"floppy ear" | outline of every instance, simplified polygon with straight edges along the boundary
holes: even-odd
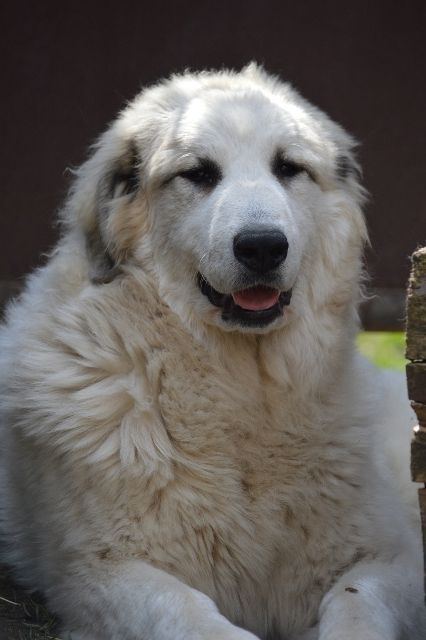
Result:
[[[344,180],[351,177],[360,182],[362,177],[362,173],[360,167],[358,163],[355,159],[353,155],[348,153],[349,154],[342,154],[337,157],[336,163],[337,173],[339,177]]]
[[[140,159],[136,144],[133,140],[125,139],[120,133],[119,127],[115,125],[101,137],[94,147],[94,153],[76,172],[77,177],[65,210],[64,220],[67,227],[76,227],[83,231],[89,266],[90,279],[97,284],[111,282],[120,272],[120,267],[132,250],[132,243],[138,232],[136,225],[141,226],[141,202],[135,203],[140,191]]]
[[[86,246],[91,266],[91,278],[97,284],[109,282],[120,272],[120,266],[126,258],[132,246],[133,219],[131,206],[140,188],[140,161],[135,144],[131,142],[125,152],[108,167],[98,183],[96,198],[95,225],[86,236]]]
[[[359,206],[363,205],[367,199],[367,192],[362,183],[362,170],[352,150],[348,150],[338,155],[336,159],[336,172],[338,180],[345,184],[355,198]]]

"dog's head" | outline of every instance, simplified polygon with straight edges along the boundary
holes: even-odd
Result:
[[[253,64],[239,73],[230,72],[190,74],[175,77],[143,92],[128,106],[98,143],[94,153],[81,169],[68,209],[85,231],[93,278],[97,283],[112,279],[127,262],[155,272],[162,296],[182,318],[192,318],[230,330],[262,333],[287,325],[295,314],[313,313],[323,305],[343,306],[353,297],[359,274],[361,247],[366,234],[360,206],[363,196],[352,151],[353,140],[324,114],[300,97],[292,88],[271,77]]]

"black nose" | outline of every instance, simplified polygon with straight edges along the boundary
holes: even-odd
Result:
[[[233,246],[234,254],[237,260],[253,271],[260,273],[264,273],[278,267],[286,258],[288,250],[288,242],[286,236],[280,231],[275,229],[259,230],[252,230],[248,229],[239,233],[234,237]]]

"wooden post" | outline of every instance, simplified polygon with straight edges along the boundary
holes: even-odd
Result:
[[[409,397],[418,419],[418,424],[414,430],[411,448],[411,471],[413,481],[426,484],[426,246],[412,254],[412,269],[410,277],[407,304],[406,355],[411,362],[407,365],[407,380]],[[425,567],[425,595],[426,593],[426,486],[419,489],[419,500],[422,524]]]

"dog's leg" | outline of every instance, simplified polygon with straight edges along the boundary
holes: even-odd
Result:
[[[324,598],[320,608],[320,627],[319,640],[421,640],[424,621],[423,589],[420,571],[408,554],[385,563],[377,560],[361,562],[342,576]]]
[[[256,640],[254,635],[235,626],[220,614],[212,600],[202,593],[189,587],[174,577],[139,560],[132,560],[117,564],[82,564],[67,571],[59,583],[51,588],[48,598],[51,606],[65,623],[65,638],[73,640]]]

